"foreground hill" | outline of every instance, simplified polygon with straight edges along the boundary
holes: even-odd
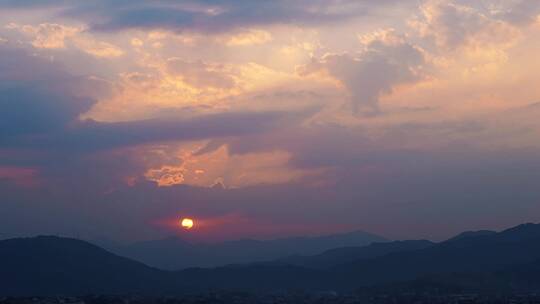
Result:
[[[170,270],[177,270],[192,267],[214,267],[232,264],[248,263],[257,261],[270,260],[292,255],[311,255],[318,254],[330,249],[351,246],[364,246],[376,242],[388,242],[385,238],[369,233],[361,231],[316,237],[298,237],[269,240],[247,240],[230,241],[214,244],[194,243],[188,242],[176,237],[152,241],[141,242],[111,249],[116,253],[145,263],[158,268]]]
[[[495,271],[473,272],[457,272],[426,275],[413,280],[397,283],[383,284],[366,288],[365,289],[372,293],[389,293],[398,294],[402,293],[433,294],[504,294],[509,295],[533,293],[537,295],[540,290],[540,259],[534,262],[507,267],[504,269]]]
[[[116,293],[140,291],[152,292],[152,287],[159,285],[164,291],[172,282],[169,274],[149,267],[143,264],[110,253],[89,243],[79,240],[49,236],[42,236],[33,238],[20,238],[0,241],[0,294],[17,295],[45,295],[68,294],[103,293]]]

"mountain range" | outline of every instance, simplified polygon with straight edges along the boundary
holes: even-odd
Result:
[[[146,293],[173,294],[221,289],[226,290],[270,291],[285,290],[333,290],[337,291],[370,290],[435,290],[489,292],[540,291],[540,224],[525,224],[499,232],[467,232],[443,242],[435,243],[421,240],[375,243],[365,246],[338,248],[315,255],[297,255],[265,261],[211,268],[191,268],[179,271],[164,271],[114,254],[84,241],[55,237],[20,238],[0,241],[0,295],[33,295],[107,293]]]
[[[352,246],[364,246],[376,242],[388,242],[384,237],[361,231],[313,237],[295,237],[267,240],[257,240],[247,239],[214,243],[196,243],[187,241],[179,237],[172,237],[164,239],[140,242],[121,246],[108,244],[106,248],[114,253],[140,261],[148,265],[162,269],[171,270],[178,270],[193,267],[214,267],[238,263],[247,263],[275,259],[286,256],[295,255],[314,255],[334,248]]]

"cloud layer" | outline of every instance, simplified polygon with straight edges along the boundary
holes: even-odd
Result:
[[[2,237],[40,233],[81,234],[88,238],[107,237],[125,240],[160,237],[178,232],[166,223],[182,214],[220,223],[223,218],[237,220],[192,236],[199,239],[258,237],[363,229],[397,238],[422,237],[439,239],[465,229],[499,228],[526,221],[537,221],[539,193],[536,183],[540,173],[537,117],[540,113],[536,72],[540,67],[536,58],[540,48],[540,7],[531,0],[482,2],[453,0],[403,1],[250,1],[228,0],[181,1],[16,1],[0,0],[0,20],[5,20],[0,29],[0,178]]]

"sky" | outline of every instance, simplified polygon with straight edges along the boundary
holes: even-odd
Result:
[[[177,235],[198,241],[314,235],[363,230],[394,239],[425,238],[439,241],[464,230],[501,229],[526,222],[540,222],[540,2],[536,0],[182,0],[107,0],[85,1],[55,0],[0,0],[0,238],[44,234],[51,234],[128,242]],[[193,217],[197,226],[188,232],[179,229],[178,218]]]

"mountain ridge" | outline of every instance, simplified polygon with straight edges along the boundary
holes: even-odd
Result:
[[[112,250],[116,253],[140,261],[157,268],[168,270],[178,270],[193,267],[217,267],[232,264],[256,262],[275,259],[285,256],[297,254],[302,255],[318,254],[333,248],[349,246],[361,246],[368,245],[374,242],[387,242],[386,238],[370,233],[362,231],[354,231],[345,233],[308,237],[294,237],[265,240],[244,239],[214,243],[198,243],[190,242],[178,237],[171,237],[160,240],[138,242]]]
[[[457,239],[432,244],[427,241],[410,241],[379,244],[353,249],[368,252],[359,255],[351,263],[346,257],[345,262],[336,261],[324,267],[310,267],[287,264],[262,263],[233,265],[213,268],[191,268],[179,271],[163,271],[117,255],[89,243],[74,239],[46,236],[12,239],[0,241],[0,268],[2,272],[0,288],[0,295],[37,295],[106,293],[169,294],[214,290],[253,290],[257,291],[302,290],[314,291],[321,290],[349,291],[372,286],[398,286],[395,288],[441,288],[498,292],[503,290],[540,290],[540,224],[527,224],[517,226],[497,233]],[[369,252],[374,248],[378,249],[388,245],[391,250]],[[351,250],[342,248],[330,251],[330,253]]]

